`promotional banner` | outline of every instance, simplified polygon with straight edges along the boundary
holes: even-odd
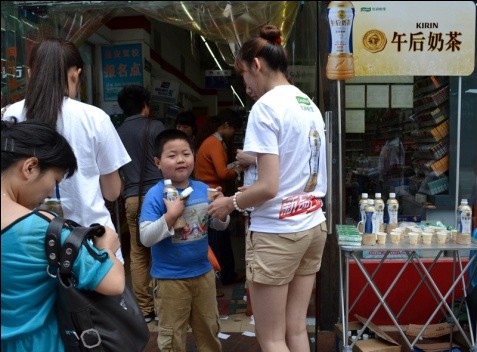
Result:
[[[151,101],[170,104],[174,104],[178,102],[179,93],[180,87],[180,82],[173,80],[154,80],[152,86],[151,97]]]
[[[475,45],[476,7],[474,1],[353,1],[354,11],[354,18],[352,36],[355,76],[417,75],[466,76],[473,72],[475,64]]]
[[[142,44],[125,44],[123,45],[105,46],[101,47],[102,63],[103,92],[105,101],[116,101],[119,92],[123,86],[133,84],[143,86]]]

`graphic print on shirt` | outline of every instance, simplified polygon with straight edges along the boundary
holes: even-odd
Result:
[[[180,230],[176,230],[174,235],[172,237],[172,243],[179,243],[190,242],[202,239],[203,237],[207,235],[208,220],[207,207],[202,204],[199,204],[195,206],[187,206],[184,210],[183,216],[187,224]]]
[[[314,111],[309,99],[310,98],[300,96],[296,96],[297,102],[299,103],[301,110],[308,112],[312,112]]]
[[[319,159],[321,143],[321,139],[317,130],[315,129],[311,129],[309,135],[309,142],[311,153],[309,161],[310,175],[305,187],[304,192],[313,192],[317,184],[317,179],[319,167]]]
[[[292,196],[283,198],[282,201],[279,213],[279,219],[282,219],[305,213],[307,214],[316,211],[322,207],[322,200],[312,195],[304,195]]]

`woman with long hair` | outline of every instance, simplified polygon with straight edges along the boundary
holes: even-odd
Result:
[[[232,196],[217,198],[209,207],[209,214],[215,217],[221,217],[235,210],[242,212],[253,206],[250,216],[250,229],[246,237],[246,272],[256,326],[256,334],[263,352],[310,351],[306,324],[306,315],[316,275],[320,268],[327,232],[321,198],[325,196],[327,185],[324,123],[320,111],[311,99],[288,81],[287,55],[282,45],[280,29],[272,25],[266,25],[260,29],[260,34],[246,41],[236,54],[235,69],[243,78],[248,89],[255,94],[256,101],[250,111],[245,137],[243,151],[257,157],[258,179]]]
[[[115,201],[121,193],[122,181],[118,169],[131,160],[122,143],[110,118],[103,110],[75,99],[78,95],[84,63],[79,51],[73,43],[65,40],[50,38],[37,43],[33,48],[30,56],[28,70],[29,77],[24,100],[13,104],[5,111],[2,119],[9,119],[13,116],[20,121],[35,119],[46,123],[54,128],[65,137],[73,149],[78,160],[78,171],[71,177],[59,183],[57,193],[61,196],[61,200],[64,216],[86,226],[96,222],[114,229],[110,213],[104,200]],[[120,251],[116,254],[122,259]]]

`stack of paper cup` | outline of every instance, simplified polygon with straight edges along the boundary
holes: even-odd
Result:
[[[454,229],[449,231],[449,242],[454,243],[456,242],[457,234],[457,230]]]
[[[380,245],[384,245],[386,242],[387,233],[385,232],[378,232],[377,235],[377,244]]]
[[[431,245],[433,236],[433,233],[431,232],[423,232],[421,235],[422,240],[422,244],[425,245]]]
[[[447,242],[448,232],[446,231],[441,231],[437,232],[437,244],[441,245],[446,243]]]
[[[412,245],[417,245],[419,243],[420,233],[416,232],[410,232],[409,234],[408,232],[409,244]]]
[[[399,244],[401,239],[401,232],[392,231],[390,234],[390,239],[392,244]]]

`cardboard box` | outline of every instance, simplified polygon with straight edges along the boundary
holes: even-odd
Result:
[[[432,324],[428,325],[422,334],[420,340],[414,346],[413,352],[449,352],[450,348],[450,335],[453,331],[454,341],[451,348],[460,348],[461,344],[456,340],[459,334],[457,327],[453,327],[447,323],[440,323],[438,324]],[[409,351],[408,347],[403,347],[388,334],[392,334],[397,340],[403,342],[397,330],[394,326],[384,326],[380,327],[370,321],[367,327],[376,334],[376,339],[361,340],[357,340],[353,348],[353,352],[394,352]],[[411,343],[421,330],[423,325],[411,324],[407,326],[401,326]],[[367,319],[355,314],[358,321],[349,322],[349,331],[358,330],[362,329]],[[336,345],[342,346],[341,342],[342,338],[342,324],[335,324],[335,333],[340,342]],[[352,342],[351,338],[348,338],[348,346],[351,346]]]
[[[450,336],[451,332],[459,331],[456,326],[452,327],[449,323],[441,323],[439,324],[432,324],[426,327],[424,331],[421,336],[422,338],[414,347],[416,352],[438,352],[449,351],[450,345]],[[419,333],[422,329],[422,325],[410,324],[409,325],[406,331],[407,336],[415,338]],[[460,346],[455,343],[452,343],[452,348]]]
[[[401,345],[393,339],[385,332],[378,326],[370,322],[367,327],[376,334],[376,338],[372,339],[364,340],[358,340],[353,347],[353,352],[401,352]],[[364,318],[358,315],[354,316],[359,320],[348,323],[349,330],[357,330],[362,329],[367,319]],[[342,324],[335,324],[335,332],[338,338],[341,339],[343,335]],[[351,345],[352,341],[351,339],[348,339],[348,345]]]
[[[425,338],[435,338],[444,336],[449,334],[454,331],[454,332],[458,331],[457,325],[453,327],[447,323],[442,323],[438,324],[434,324],[428,325],[420,337]],[[406,331],[406,335],[416,337],[422,329],[423,325],[409,324],[409,325]]]

